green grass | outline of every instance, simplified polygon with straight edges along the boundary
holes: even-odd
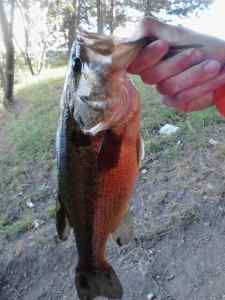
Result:
[[[141,120],[142,135],[144,139],[147,153],[162,153],[162,158],[175,159],[179,154],[179,146],[176,145],[177,142],[182,141],[182,143],[192,143],[197,147],[202,145],[206,142],[206,138],[204,135],[204,129],[208,126],[223,123],[224,121],[218,114],[214,108],[210,108],[203,111],[186,114],[177,112],[173,109],[160,104],[160,97],[157,91],[146,85],[136,76],[132,76],[131,80],[140,93],[142,101],[142,122]],[[167,123],[169,123],[177,126],[181,129],[177,133],[168,137],[159,135],[159,129]]]
[[[36,78],[29,79],[16,86],[16,91],[15,95],[16,99],[19,104],[19,113],[9,113],[6,120],[1,126],[1,132],[4,140],[0,148],[0,200],[1,204],[0,211],[0,234],[12,236],[30,229],[32,225],[32,221],[35,217],[35,210],[29,211],[29,217],[25,203],[27,199],[34,199],[37,207],[40,200],[53,198],[53,193],[47,188],[42,188],[44,177],[51,173],[55,166],[54,159],[55,136],[57,124],[59,101],[62,89],[65,69],[60,68],[56,70],[52,70]],[[11,223],[4,219],[5,215],[10,217],[14,210],[18,211],[15,222]],[[40,217],[44,217],[49,213],[42,211]],[[22,191],[22,196],[15,196]]]
[[[63,84],[63,78],[65,69],[59,68],[60,69],[50,70],[41,76],[32,79],[28,78],[22,83],[16,87],[16,96],[21,107],[21,113],[15,114],[11,113],[2,126],[1,131],[3,132],[4,140],[2,146],[9,145],[5,148],[0,146],[0,168],[1,172],[0,181],[0,199],[1,203],[0,212],[0,233],[14,234],[31,229],[31,218],[24,207],[24,199],[33,199],[38,203],[39,199],[48,199],[53,195],[49,189],[40,188],[43,181],[41,176],[48,176],[48,183],[50,176],[55,177],[57,173],[54,158],[54,148],[58,114],[59,100]],[[141,131],[145,142],[147,154],[159,154],[161,159],[173,160],[179,157],[183,143],[191,143],[194,147],[198,147],[209,141],[204,134],[205,128],[210,125],[218,124],[224,121],[213,108],[203,111],[190,114],[185,114],[179,113],[160,104],[159,95],[155,90],[143,84],[139,78],[133,76],[132,81],[138,89],[140,93],[142,101],[142,112]],[[21,213],[17,221],[9,225],[4,219],[5,211],[16,206],[20,208]],[[168,137],[159,135],[159,128],[167,123],[171,123],[180,127],[178,132]],[[55,207],[51,202],[47,202],[47,207],[46,214],[50,218],[55,216]],[[19,199],[14,195],[25,189],[25,194],[23,199]],[[23,187],[29,182],[30,186],[27,190]],[[38,181],[35,172],[37,172]]]
[[[5,220],[1,220],[0,218],[0,234],[5,234],[3,235],[12,236],[20,234],[18,233],[23,233],[31,229],[32,227],[32,220],[31,216],[27,215],[29,216],[24,216],[24,217],[17,221],[12,223],[9,223]]]
[[[7,132],[8,142],[15,146],[16,150],[13,155],[19,160],[40,160],[47,159],[50,155],[53,148],[57,123],[57,118],[58,114],[57,111],[59,99],[59,90],[62,85],[62,78],[58,79],[49,79],[45,81],[41,81],[40,83],[33,83],[25,88],[19,90],[16,95],[19,101],[23,101],[23,105],[27,106],[28,110],[25,109],[25,113],[20,115],[19,118],[12,117],[6,128]]]
[[[51,71],[53,78],[45,75],[38,80],[33,81],[29,84],[22,85],[17,91],[16,98],[23,103],[26,111],[17,118],[12,116],[6,125],[6,133],[8,143],[14,146],[13,158],[8,153],[0,157],[0,163],[6,161],[13,161],[13,163],[26,160],[36,161],[50,159],[53,151],[56,131],[60,90],[63,84],[63,78],[61,72],[58,77]],[[175,111],[160,104],[158,93],[154,90],[142,83],[135,75],[132,80],[140,92],[142,101],[142,134],[146,144],[146,148],[148,152],[159,152],[167,146],[172,145],[181,137],[188,142],[192,142],[200,136],[203,129],[209,125],[222,122],[223,121],[217,114],[213,108],[207,110],[186,115]],[[167,123],[173,123],[181,128],[179,133],[168,138],[158,136],[158,132],[161,126]]]
[[[48,207],[48,216],[51,218],[55,218],[56,214],[56,206],[54,205],[53,207],[52,205]]]

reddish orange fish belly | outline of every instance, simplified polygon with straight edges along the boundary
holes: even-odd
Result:
[[[98,266],[101,268],[107,268],[107,264],[104,257],[105,249],[105,245],[109,234],[115,231],[126,212],[128,207],[128,202],[132,192],[138,172],[138,156],[137,145],[139,145],[139,135],[138,131],[135,132],[131,129],[135,129],[133,125],[138,125],[136,124],[131,124],[138,121],[136,120],[132,120],[122,130],[113,130],[108,136],[99,156],[99,180],[98,197],[95,202],[94,213],[94,222],[93,245]]]

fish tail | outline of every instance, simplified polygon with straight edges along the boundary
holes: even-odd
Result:
[[[108,267],[110,268],[105,271],[97,270],[89,271],[84,271],[80,270],[76,272],[75,282],[78,294],[80,300],[92,300],[96,297],[100,297],[100,296],[113,299],[118,299],[122,298],[123,292],[122,286],[120,281],[115,272],[111,266]]]

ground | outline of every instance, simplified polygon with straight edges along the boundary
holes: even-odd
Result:
[[[143,99],[142,131],[146,146],[146,156],[140,171],[140,176],[133,195],[130,208],[134,217],[135,238],[127,245],[119,247],[110,239],[108,245],[107,256],[120,278],[124,288],[124,300],[144,299],[169,300],[225,300],[225,168],[225,122],[212,110],[187,116],[178,114],[159,105],[158,95],[142,85],[138,79],[134,78],[134,82],[140,91]],[[62,86],[62,73],[52,73],[17,89],[17,105],[10,113],[1,112],[0,149],[0,166],[1,170],[0,187],[0,234],[0,300],[78,300],[74,286],[74,273],[77,257],[73,236],[66,242],[59,242],[55,235],[54,209],[56,190],[56,168],[54,148],[54,135],[57,121],[57,109]],[[166,123],[171,123],[180,127],[178,133],[169,137],[161,137],[158,132],[160,127]],[[33,203],[33,207],[29,207],[29,203]]]

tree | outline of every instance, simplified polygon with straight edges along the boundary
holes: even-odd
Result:
[[[51,27],[47,26],[48,16],[48,0],[40,0],[36,1],[32,0],[16,0],[16,7],[18,10],[23,23],[24,35],[24,44],[20,44],[16,37],[14,37],[16,44],[24,58],[27,65],[32,75],[39,74],[44,66],[46,53],[49,38],[51,34]],[[39,20],[38,25],[34,16],[38,13]]]
[[[109,29],[111,34],[113,34],[114,28],[114,19],[115,15],[114,17],[115,4],[115,0],[111,0],[110,2],[109,17]]]
[[[136,0],[126,0],[124,1],[125,5],[135,8],[138,10],[143,11],[146,16],[148,15],[152,16],[153,15],[155,16],[161,12],[165,12],[167,16],[169,15],[173,15],[186,16],[190,13],[193,13],[194,11],[198,11],[204,8],[205,8],[215,0],[185,0],[187,1],[179,0],[144,0],[140,1]]]
[[[97,0],[96,7],[97,5],[97,32],[99,33],[103,33],[104,29],[104,5],[103,0]]]
[[[0,22],[3,39],[6,51],[5,76],[2,67],[1,68],[2,79],[4,92],[4,103],[7,107],[8,104],[12,104],[14,99],[13,98],[14,94],[13,93],[14,84],[15,62],[15,50],[13,40],[13,30],[15,10],[15,0],[10,0],[8,4],[9,4],[10,14],[9,12],[9,17],[7,17],[6,8],[6,3],[3,3],[3,1],[0,1]]]
[[[85,24],[85,25],[89,24],[89,20],[90,10],[92,14],[92,7],[93,1],[87,0],[72,0],[68,1],[64,0],[54,0],[50,6],[50,14],[52,22],[59,33],[62,33],[66,42],[68,46],[69,51],[76,36],[77,30],[81,24]]]

